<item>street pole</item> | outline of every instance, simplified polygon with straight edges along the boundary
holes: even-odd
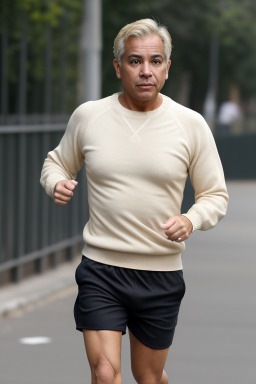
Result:
[[[209,80],[208,89],[204,105],[204,116],[208,124],[213,131],[214,127],[216,118],[216,104],[217,94],[218,76],[219,46],[217,38],[213,37],[211,41],[210,50],[210,57],[209,76]]]
[[[209,80],[208,89],[204,105],[204,116],[213,132],[214,131],[216,120],[216,115],[217,105],[216,107],[217,99],[218,84],[219,68],[219,42],[217,34],[212,37],[211,41],[210,50],[210,57],[209,76]],[[221,22],[222,15],[226,8],[227,8],[227,4],[226,0],[218,0],[216,5],[219,9],[220,14],[220,18],[219,22]]]
[[[102,5],[101,0],[85,0],[84,7],[84,13],[82,31],[82,59],[83,63],[82,67],[83,69],[82,73],[83,79],[83,89],[82,93],[83,101],[96,100],[101,97],[101,52],[102,48],[101,13]]]

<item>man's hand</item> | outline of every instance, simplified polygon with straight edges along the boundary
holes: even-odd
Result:
[[[65,205],[69,202],[73,195],[73,192],[78,182],[74,180],[61,180],[56,184],[54,192],[54,200],[56,204],[61,205]]]
[[[160,227],[165,231],[165,233],[168,237],[169,240],[177,242],[181,242],[187,239],[191,233],[193,229],[193,227],[191,221],[185,216],[179,215],[181,216],[177,216],[171,217]]]

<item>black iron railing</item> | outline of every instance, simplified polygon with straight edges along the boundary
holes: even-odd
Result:
[[[46,257],[52,266],[58,265],[59,259],[58,255],[61,251],[65,253],[65,258],[71,260],[77,247],[82,241],[82,231],[88,216],[86,182],[83,168],[78,175],[79,185],[71,202],[66,206],[57,206],[51,198],[46,195],[39,182],[42,166],[48,151],[53,149],[59,142],[65,128],[65,124],[51,124],[47,125],[25,125],[0,127],[0,253],[0,273],[10,271],[11,280],[18,282],[22,279],[24,267],[29,263],[34,263],[36,272],[41,273],[45,270]]]

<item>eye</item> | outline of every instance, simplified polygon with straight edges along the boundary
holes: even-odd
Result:
[[[155,65],[160,65],[161,64],[161,60],[157,59],[155,59],[151,62]]]
[[[131,59],[131,64],[135,65],[139,64],[139,60],[137,59],[133,59],[132,61]]]

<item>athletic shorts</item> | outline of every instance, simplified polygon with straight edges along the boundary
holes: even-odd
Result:
[[[172,343],[175,329],[177,322],[180,305],[186,289],[182,270],[172,271],[154,271],[138,270],[113,266],[100,263],[83,256],[81,262],[77,267],[75,276],[78,287],[78,294],[74,308],[74,314],[77,330],[108,330],[119,331],[125,334],[127,326],[132,334],[143,344],[154,349],[164,349],[169,347]]]

